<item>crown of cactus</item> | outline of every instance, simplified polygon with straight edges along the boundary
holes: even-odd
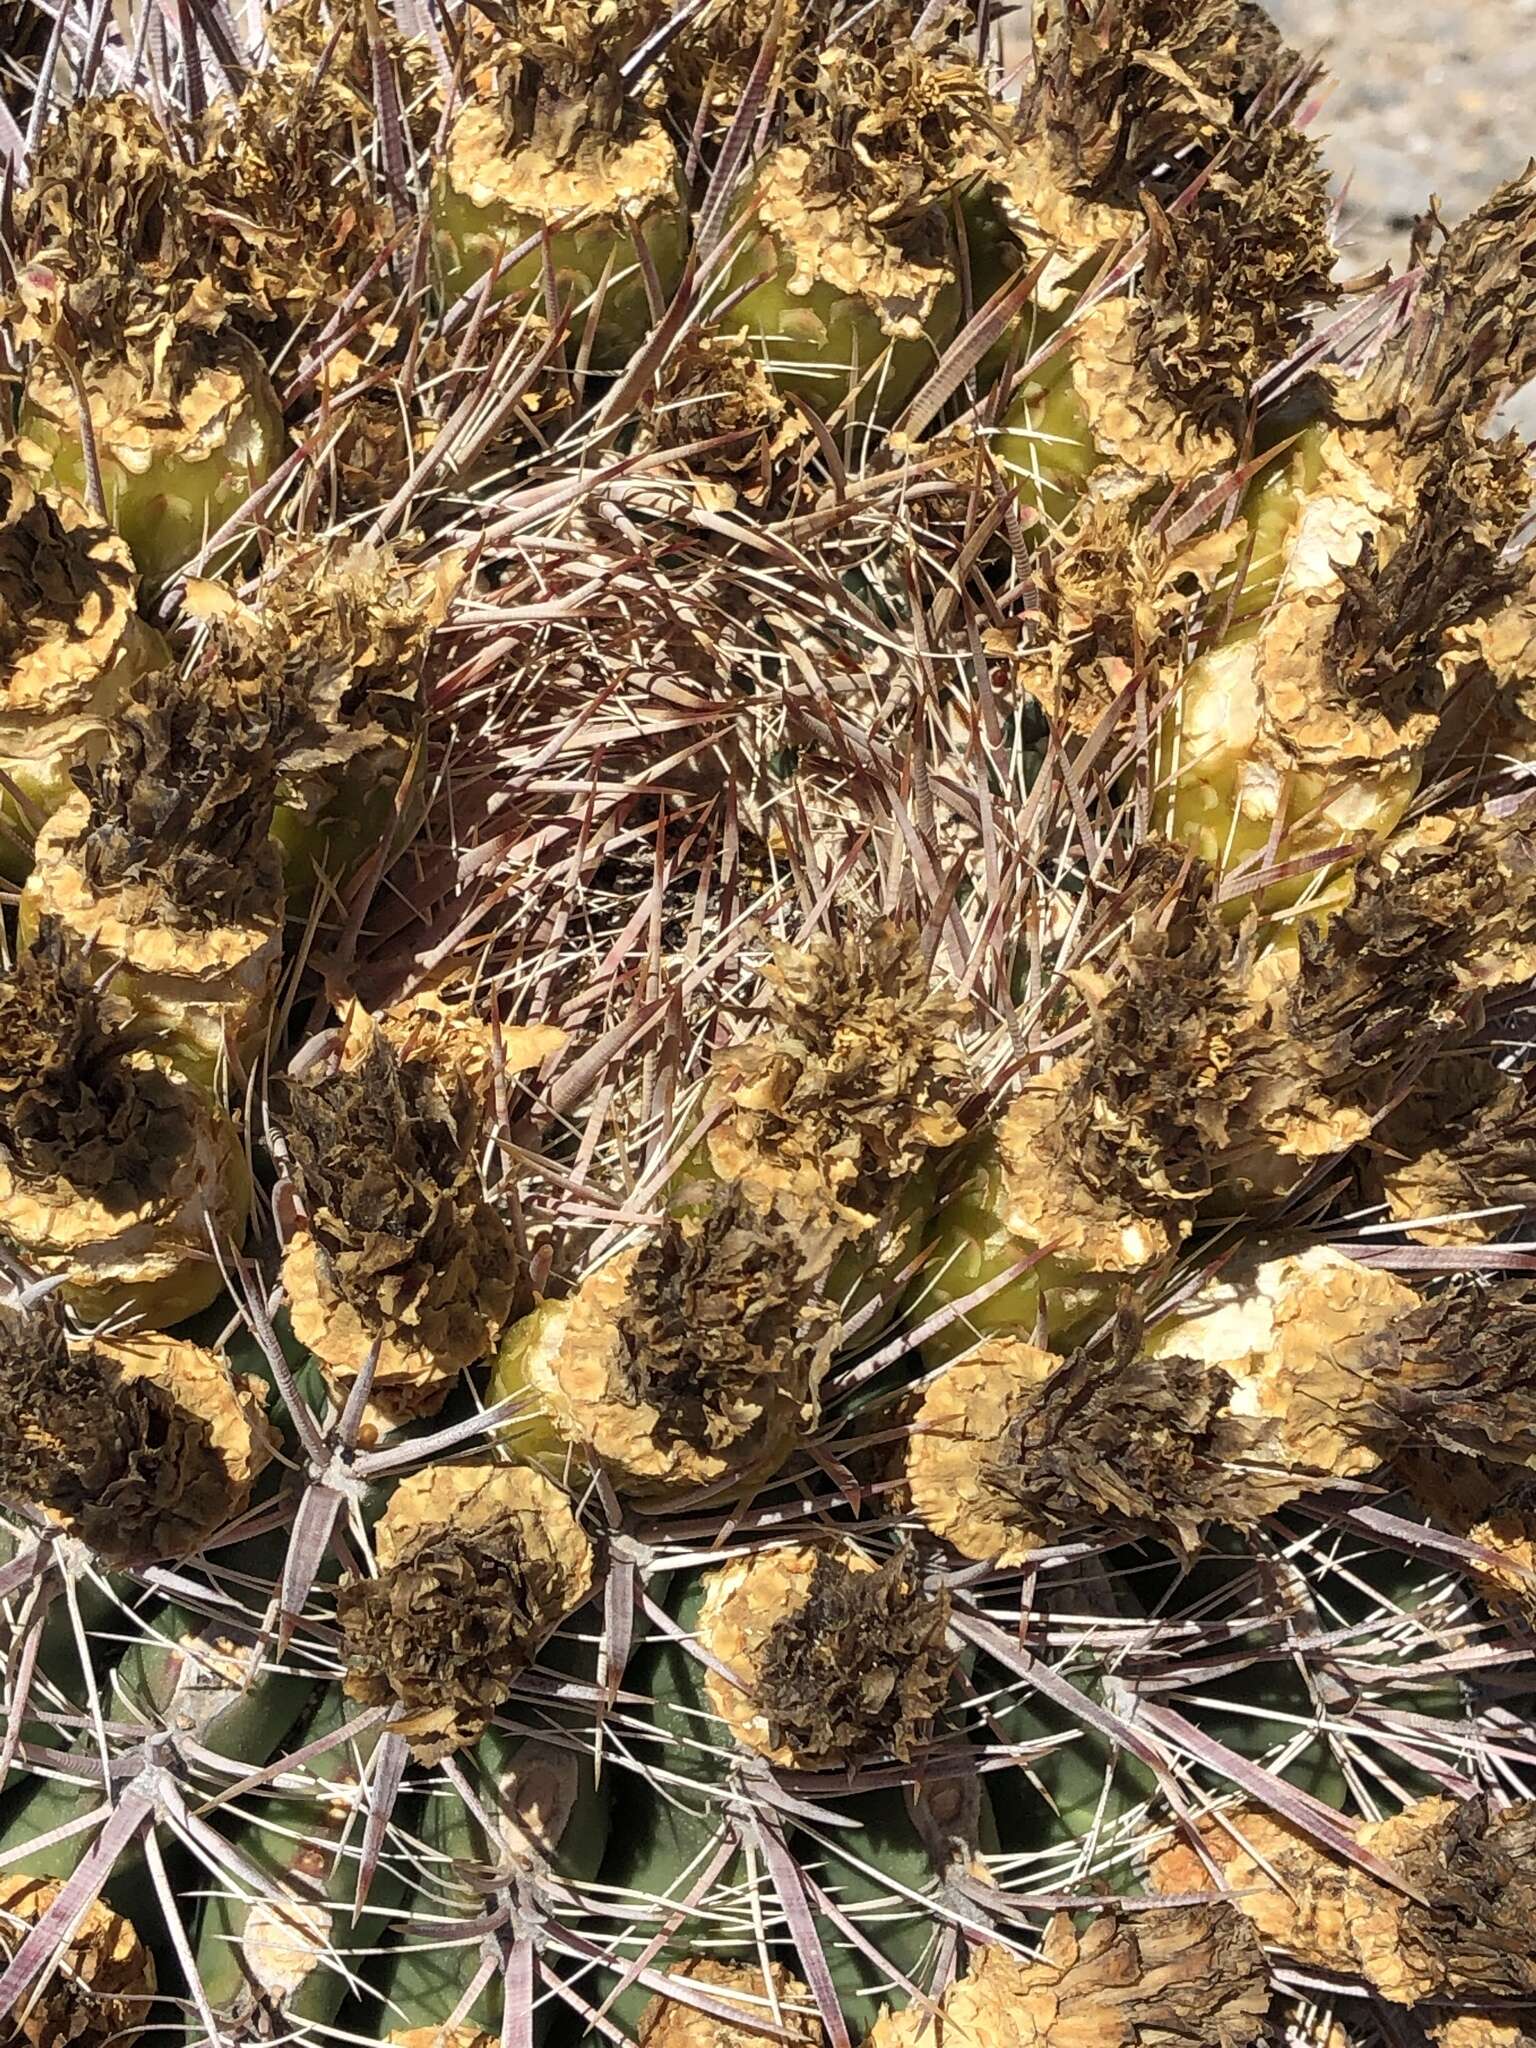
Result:
[[[78,7],[0,0],[0,910],[0,2037],[36,2048],[335,2043],[361,2048],[1106,2048],[1528,2048],[1536,2039],[1536,1141],[1529,1022],[1536,965],[1536,575],[1528,452],[1495,415],[1536,365],[1536,175],[1449,227],[1427,212],[1397,277],[1340,289],[1313,71],[1248,0],[1043,0],[994,31],[987,9],[892,0],[313,0]]]

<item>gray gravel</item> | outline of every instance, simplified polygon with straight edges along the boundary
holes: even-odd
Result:
[[[1331,90],[1315,124],[1344,202],[1340,230],[1343,275],[1367,272],[1386,262],[1401,268],[1413,219],[1435,194],[1447,223],[1461,218],[1500,181],[1523,170],[1536,148],[1536,0],[1332,0],[1266,0],[1270,11],[1293,44],[1307,52],[1321,50],[1331,75]],[[1528,434],[1536,435],[1536,391],[1533,385],[1509,411]]]
[[[1432,193],[1438,195],[1446,220],[1460,218],[1498,181],[1522,170],[1536,147],[1536,0],[1464,0],[1464,4],[1427,4],[1427,0],[1269,0],[1269,9],[1290,40],[1304,51],[1322,50],[1335,83],[1316,125],[1346,197],[1342,227],[1346,254],[1362,270],[1403,256],[1407,230]]]

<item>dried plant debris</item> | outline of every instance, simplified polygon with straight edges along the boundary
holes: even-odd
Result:
[[[1096,496],[1089,498],[1061,548],[1039,562],[1033,592],[1038,629],[1016,658],[1014,679],[1056,722],[1087,735],[1108,718],[1134,683],[1153,693],[1181,666],[1191,620],[1240,545],[1241,533],[1233,527],[1174,545],[1124,501]]]
[[[563,1492],[546,1476],[524,1465],[471,1463],[428,1467],[400,1484],[376,1530],[377,1577],[345,1580],[336,1599],[349,1695],[367,1705],[391,1705],[393,1726],[422,1762],[432,1762],[478,1739],[546,1637],[587,1599],[594,1582],[594,1553]]]
[[[128,1919],[104,1903],[91,1901],[71,1923],[46,1984],[16,2025],[17,2048],[111,2048],[149,2025],[156,1986],[155,1962]],[[57,1900],[62,1886],[41,1879],[8,1873],[0,1877],[0,1953],[12,1957],[29,1928],[41,1920]]]
[[[984,1482],[995,1498],[1008,1503],[1016,1530],[1033,1530],[1037,1546],[1095,1524],[1164,1536],[1188,1553],[1198,1547],[1205,1528],[1214,1520],[1240,1525],[1260,1521],[1287,1480],[1267,1473],[1250,1480],[1245,1470],[1253,1451],[1250,1427],[1235,1413],[1235,1383],[1219,1364],[1166,1352],[1144,1356],[1135,1315],[1123,1318],[1110,1361],[1081,1350],[1054,1364],[1031,1402],[1013,1418],[984,1465]]]
[[[1038,1960],[1026,1962],[998,1945],[975,1950],[967,1971],[941,1996],[938,2025],[918,2006],[882,2016],[869,2038],[871,2048],[919,2048],[936,2036],[973,2048],[1045,2048],[1045,2044],[1075,2038],[1113,2043],[1122,2048],[1201,2041],[1217,2048],[1239,2048],[1265,2037],[1271,1995],[1262,1953],[1240,1914],[1227,1907],[1183,1906],[1131,1915],[1120,1910],[1096,1911],[1080,1933],[1066,1913],[1050,1921]]]
[[[777,1963],[770,1964],[767,1975],[760,1967],[697,1956],[670,1970],[668,1974],[700,1987],[723,2004],[740,2006],[739,2024],[659,1994],[640,2016],[636,2037],[640,2048],[752,2048],[771,2027],[775,2037],[814,2048],[825,2038],[820,2024],[812,2018],[810,1992]]]
[[[1396,1339],[1413,1365],[1413,1377],[1418,1390],[1409,1403],[1416,1431],[1443,1449],[1517,1465],[1536,1465],[1536,1284],[1525,1278],[1502,1280],[1467,1273],[1452,1277],[1398,1323]]]
[[[162,1336],[73,1338],[51,1304],[26,1311],[0,1305],[0,1378],[4,1384],[4,1426],[0,1436],[0,1494],[46,1510],[99,1555],[117,1563],[139,1564],[186,1556],[245,1509],[255,1478],[271,1453],[261,1381],[231,1374],[222,1357],[195,1344]]]
[[[770,1476],[817,1423],[820,1385],[836,1338],[836,1314],[816,1293],[800,1242],[771,1212],[761,1212],[734,1186],[712,1189],[697,1213],[667,1220],[635,1246],[603,1264],[564,1302],[546,1304],[512,1339],[521,1379],[540,1397],[564,1437],[591,1452],[621,1494],[656,1504],[728,1480],[744,1483]]]
[[[65,949],[56,930],[44,925],[35,944],[0,982],[0,1235],[31,1268],[64,1280],[67,1299],[89,1320],[122,1313],[165,1327],[211,1303],[221,1283],[209,1242],[238,1242],[247,1217],[248,1183],[235,1126],[175,1065],[136,1036]]]
[[[1493,1811],[1487,1800],[1431,1797],[1357,1831],[1360,1845],[1401,1876],[1402,1891],[1329,1856],[1283,1820],[1244,1808],[1210,1815],[1200,1825],[1200,1839],[1240,1911],[1252,1920],[1265,1941],[1311,1964],[1362,1979],[1377,1995],[1401,2005],[1458,1998],[1528,2000],[1536,1990],[1528,1927],[1536,1876],[1536,1812],[1528,1802]],[[1208,1867],[1192,1847],[1180,1843],[1155,1858],[1150,1875],[1158,1890],[1181,1893],[1212,1888]]]
[[[1110,1272],[1136,1272],[1166,1254],[1190,1228],[1194,1206],[1213,1190],[1225,1155],[1245,1130],[1254,1056],[1263,1048],[1263,1021],[1250,990],[1251,946],[1223,922],[1215,907],[1208,872],[1153,846],[1133,892],[1125,934],[1102,964],[1075,970],[1072,979],[1091,1015],[1088,1045],[1024,1087],[999,1128],[1008,1229],[1027,1244],[1055,1247],[1078,1264]]]
[[[277,1093],[283,1143],[304,1216],[285,1251],[284,1274],[295,1330],[328,1373],[345,1386],[373,1359],[375,1401],[397,1417],[434,1411],[461,1370],[485,1357],[522,1293],[524,1281],[509,1225],[487,1199],[475,1154],[479,1120],[469,1086],[422,1058],[401,1058],[381,1031],[360,1063],[312,1079],[286,1080]]]
[[[1375,1127],[1364,1174],[1369,1191],[1385,1202],[1388,1215],[1419,1242],[1434,1245],[1479,1245],[1506,1233],[1524,1211],[1536,1205],[1536,1119],[1527,1078],[1472,1052],[1430,1061],[1403,1102]]]
[[[815,1771],[889,1754],[908,1761],[924,1742],[953,1681],[954,1657],[946,1642],[948,1611],[945,1596],[922,1591],[911,1553],[898,1550],[880,1565],[846,1544],[834,1548],[791,1544],[716,1569],[707,1575],[698,1637],[714,1661],[704,1674],[709,1703],[739,1743],[780,1766]]]
[[[932,982],[911,935],[883,921],[838,941],[822,940],[802,953],[780,947],[762,974],[769,991],[764,1025],[717,1055],[706,1107],[720,1112],[707,1131],[710,1161],[721,1178],[740,1182],[750,1199],[835,1249],[877,1226],[911,1177],[963,1134],[954,1107],[965,1086],[965,1066],[957,1036],[966,1014],[963,1004]]]

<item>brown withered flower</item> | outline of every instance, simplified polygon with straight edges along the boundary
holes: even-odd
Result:
[[[366,1705],[393,1707],[392,1730],[405,1738],[419,1762],[433,1762],[477,1740],[545,1639],[589,1597],[594,1581],[593,1550],[561,1489],[532,1466],[484,1462],[435,1465],[410,1476],[396,1489],[375,1532],[377,1576],[344,1580],[336,1595],[347,1694]]]
[[[1412,1365],[1412,1389],[1407,1410],[1417,1438],[1468,1457],[1536,1467],[1536,1283],[1523,1277],[1500,1280],[1470,1273],[1453,1276],[1398,1322],[1395,1336]]]
[[[1139,195],[1146,220],[1125,223],[1124,237],[1148,230],[1148,252],[1135,297],[1105,297],[1073,316],[1070,360],[1062,365],[1073,407],[1097,455],[1088,493],[1099,499],[1140,500],[1153,488],[1187,483],[1236,461],[1255,381],[1280,364],[1303,332],[1310,308],[1334,296],[1328,178],[1317,143],[1272,122],[1255,131],[1235,130],[1194,194],[1165,211],[1147,189]]]
[[[210,1232],[237,1243],[243,1232],[249,1192],[235,1128],[200,1088],[124,1029],[119,1008],[100,994],[54,928],[45,924],[32,947],[0,981],[0,1232],[23,1260],[42,1273],[65,1275],[64,1297],[92,1322],[126,1310],[139,1322],[170,1325],[208,1305],[222,1285],[209,1245]]]
[[[155,1961],[126,1917],[97,1899],[76,1919],[40,1992],[27,2003],[24,2015],[13,2022],[15,2048],[116,2048],[149,2027],[156,1990]],[[0,1957],[10,1960],[32,1926],[41,1921],[56,1901],[63,1886],[47,1879],[0,1873]]]
[[[774,386],[757,356],[744,346],[715,334],[687,338],[667,359],[641,404],[648,443],[658,451],[688,451],[685,471],[702,504],[728,509],[740,501],[758,509],[783,499],[799,452],[809,453],[815,441],[806,418]]]
[[[191,674],[200,687],[256,692],[273,702],[277,785],[274,829],[284,856],[291,905],[306,906],[319,872],[338,888],[396,827],[397,795],[423,731],[423,667],[431,634],[444,617],[461,575],[460,559],[448,554],[427,568],[413,568],[390,547],[333,542],[276,549],[253,601],[244,604],[218,585],[199,582],[188,593],[188,611],[208,629]]]
[[[144,99],[129,93],[79,101],[46,129],[18,204],[16,284],[5,312],[16,340],[31,347],[16,450],[30,471],[49,473],[81,499],[88,489],[82,446],[87,415],[108,513],[145,575],[161,579],[183,565],[273,471],[286,446],[281,409],[251,332],[261,330],[273,311],[251,273],[237,215],[206,187],[191,138],[167,133]]]
[[[1163,0],[1049,0],[1036,14],[1034,64],[1010,132],[996,118],[975,142],[976,168],[1024,261],[1045,260],[1034,298],[1047,311],[1065,306],[1111,247],[1130,244],[1146,230],[1141,194],[1165,204],[1201,169],[1237,149],[1293,155],[1304,173],[1293,198],[1317,185],[1316,173],[1299,152],[1263,141],[1274,124],[1257,110],[1271,110],[1304,67],[1261,11],[1235,0],[1202,0],[1198,6],[1170,6]]]
[[[1198,2042],[1209,2048],[1245,2048],[1264,2037],[1271,1994],[1262,1951],[1243,1917],[1225,1904],[1174,1907],[1132,1914],[1116,1908],[1093,1913],[1080,1933],[1065,1912],[1050,1920],[1038,1958],[1027,1962],[997,1944],[973,1950],[967,1970],[939,1998],[938,2038],[956,2048],[1174,2048]],[[867,2048],[923,2048],[935,2038],[934,2022],[920,2003],[898,2013],[883,2012],[867,2039]]]
[[[88,961],[121,963],[113,991],[169,1038],[181,1039],[212,1066],[227,1052],[248,1064],[259,1044],[279,975],[284,906],[281,859],[270,838],[276,790],[274,728],[279,709],[272,697],[161,669],[135,682],[118,705],[92,755],[73,768],[75,791],[41,830],[22,905],[23,936],[48,921]]]
[[[1212,1192],[1226,1156],[1248,1129],[1249,1055],[1262,1040],[1262,1021],[1249,988],[1251,949],[1247,934],[1234,934],[1218,915],[1207,869],[1154,847],[1122,940],[1101,964],[1075,971],[1071,980],[1088,1000],[1091,1022],[1088,1046],[1026,1084],[1002,1120],[999,1135],[1006,1228],[1026,1244],[1052,1247],[1075,1264],[1106,1272],[1136,1272],[1166,1255],[1189,1229],[1195,1205]]]
[[[294,1329],[338,1388],[351,1384],[377,1346],[373,1401],[392,1419],[436,1411],[461,1370],[486,1356],[525,1284],[509,1227],[485,1196],[475,1153],[481,1121],[467,1086],[427,1060],[401,1057],[382,1032],[375,1034],[367,1055],[356,1064],[316,1078],[285,1079],[275,1091],[279,1121],[303,1216],[284,1250],[283,1273]]]
[[[807,1988],[778,1963],[769,1964],[767,1978],[761,1966],[699,1956],[668,1967],[668,1975],[699,1985],[720,2003],[740,2005],[740,2022],[727,2020],[665,1995],[656,1995],[641,2014],[635,2033],[639,2048],[759,2048],[767,2029],[797,2048],[818,2048],[824,2037]]]
[[[427,44],[402,38],[389,11],[354,0],[287,0],[262,23],[267,61],[248,78],[238,98],[217,101],[205,123],[199,182],[239,225],[247,276],[286,326],[296,329],[325,323],[341,296],[352,294],[352,304],[387,303],[395,292],[390,270],[377,259],[399,230],[378,184],[358,168],[378,146],[378,75],[390,78],[409,147],[429,144],[440,117],[436,70]]]
[[[1300,338],[1308,310],[1337,297],[1327,168],[1316,140],[1275,119],[1249,129],[1234,129],[1193,199],[1166,213],[1147,200],[1149,240],[1134,322],[1140,361],[1156,386],[1194,425],[1240,437],[1255,382],[1285,359]]]
[[[1154,689],[1163,673],[1180,665],[1190,621],[1241,543],[1236,526],[1175,545],[1124,501],[1090,495],[1059,549],[1042,553],[1034,572],[1035,631],[1013,667],[1015,681],[1058,723],[1084,735],[1093,732],[1132,682],[1142,677]]]
[[[1484,421],[1505,394],[1528,382],[1536,355],[1531,316],[1536,306],[1536,173],[1530,169],[1499,186],[1489,199],[1446,233],[1430,261],[1411,321],[1358,379],[1357,411],[1364,418],[1387,418],[1398,435],[1415,444],[1432,444],[1458,415]]]
[[[1120,196],[1129,202],[1157,168],[1194,147],[1212,155],[1228,144],[1232,130],[1250,114],[1270,105],[1303,68],[1265,12],[1240,0],[1201,0],[1193,6],[1150,0],[1115,5],[1103,0],[1047,0],[1036,33],[1037,66],[1021,112],[1021,127],[1041,132],[1050,150],[1054,177],[1062,189],[1088,196]]]
[[[908,1180],[963,1134],[952,1105],[963,1089],[965,1065],[956,1037],[967,1015],[965,1007],[931,980],[911,934],[887,920],[838,940],[820,938],[805,952],[781,947],[761,973],[770,993],[763,1022],[748,1037],[716,1055],[705,1109],[723,1111],[707,1133],[708,1156],[719,1178],[740,1182],[751,1200],[826,1243],[829,1254],[870,1231],[886,1216]]]
[[[984,1484],[994,1500],[1007,1505],[1017,1541],[1038,1547],[1099,1522],[1130,1533],[1158,1535],[1187,1555],[1198,1549],[1212,1522],[1251,1526],[1272,1510],[1280,1490],[1302,1491],[1305,1479],[1244,1469],[1253,1452],[1252,1427],[1234,1411],[1237,1386],[1220,1364],[1175,1353],[1146,1356],[1136,1315],[1122,1312],[1109,1360],[1082,1349],[1055,1363],[1029,1402],[1019,1404],[1002,1434],[978,1459]]]
[[[1503,818],[1468,812],[1430,814],[1355,867],[1349,901],[1325,923],[1302,926],[1296,973],[1276,980],[1270,999],[1274,1034],[1262,1080],[1255,1079],[1253,1125],[1280,1153],[1301,1161],[1341,1150],[1368,1137],[1414,1067],[1466,1036],[1478,1022],[1485,996],[1529,979],[1536,964],[1530,907],[1536,896],[1536,807],[1529,804]]]
[[[1388,1213],[1414,1240],[1431,1245],[1479,1244],[1506,1233],[1524,1210],[1536,1205],[1536,1111],[1527,1077],[1502,1070],[1486,1058],[1470,1053],[1433,1060],[1416,1079],[1409,1096],[1374,1128],[1363,1172],[1368,1193],[1385,1203]]]
[[[1315,1246],[1232,1269],[1202,1286],[1141,1339],[1149,1363],[1178,1359],[1183,1374],[1203,1365],[1231,1382],[1221,1443],[1232,1464],[1232,1502],[1262,1513],[1330,1480],[1356,1477],[1374,1470],[1400,1442],[1402,1405],[1429,1371],[1405,1356],[1396,1335],[1399,1321],[1419,1305],[1415,1292],[1388,1272],[1360,1264],[1330,1247]]]
[[[135,678],[165,658],[164,642],[135,612],[136,578],[126,544],[74,500],[38,489],[16,462],[0,459],[0,769],[32,813],[24,817],[9,791],[0,790],[0,874],[22,878],[34,827],[70,795],[70,766],[98,736],[121,694]]]
[[[1526,1802],[1493,1812],[1486,1799],[1430,1797],[1358,1831],[1359,1845],[1400,1874],[1407,1889],[1397,1891],[1359,1868],[1336,1861],[1282,1819],[1242,1807],[1207,1816],[1200,1823],[1201,1840],[1237,1906],[1267,1941],[1308,1963],[1363,1979],[1377,1995],[1401,2006],[1451,1998],[1528,1999],[1536,1992],[1536,1965],[1529,1939],[1530,1916],[1536,1909],[1536,1803]],[[1214,1888],[1207,1864],[1192,1847],[1180,1842],[1154,1858],[1149,1875],[1155,1890],[1178,1894]]]
[[[28,1313],[0,1305],[0,1400],[5,1416],[0,1438],[0,1494],[45,1509],[100,1556],[117,1565],[168,1561],[196,1551],[218,1528],[241,1513],[272,1445],[264,1426],[265,1397],[258,1378],[232,1375],[222,1358],[198,1345],[153,1334],[134,1338],[71,1339],[58,1312],[46,1303]]]
[[[761,1213],[734,1187],[715,1190],[698,1215],[670,1219],[592,1273],[566,1301],[543,1304],[502,1350],[498,1369],[516,1375],[541,1401],[565,1440],[589,1450],[621,1494],[656,1504],[726,1480],[744,1483],[770,1476],[817,1423],[820,1387],[836,1338],[835,1312],[816,1296],[797,1238],[770,1214]]]
[[[911,1554],[898,1550],[881,1565],[843,1543],[836,1547],[785,1544],[709,1571],[697,1630],[701,1644],[731,1675],[706,1667],[704,1682],[709,1704],[739,1744],[784,1768],[821,1771],[891,1753],[905,1762],[917,1753],[948,1693],[956,1663],[947,1643],[948,1597],[922,1591]]]

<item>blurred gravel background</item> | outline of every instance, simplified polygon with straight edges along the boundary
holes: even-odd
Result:
[[[1315,125],[1345,202],[1341,225],[1342,274],[1359,274],[1387,262],[1401,268],[1413,219],[1436,194],[1445,221],[1459,220],[1500,180],[1520,172],[1536,150],[1536,0],[1307,0],[1266,0],[1270,11],[1293,44],[1307,53],[1322,49],[1332,86]],[[1508,410],[1528,435],[1536,436],[1535,384]]]
[[[1523,169],[1536,148],[1536,0],[1447,0],[1268,0],[1269,9],[1290,40],[1302,51],[1322,50],[1334,83],[1316,125],[1346,200],[1342,231],[1345,256],[1354,269],[1367,270],[1387,259],[1402,265],[1410,223],[1434,192],[1447,221],[1460,218],[1498,181]]]

